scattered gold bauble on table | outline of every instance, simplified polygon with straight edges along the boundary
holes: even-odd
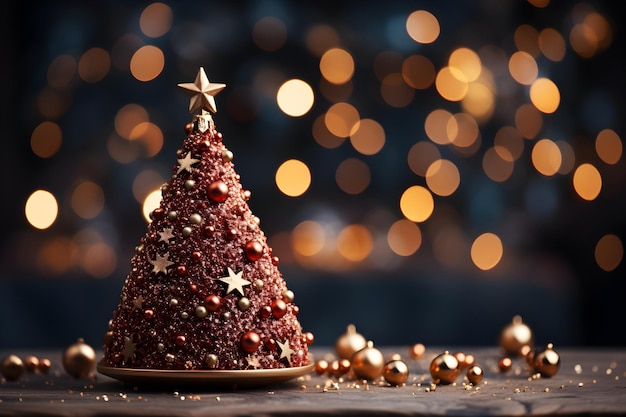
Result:
[[[502,357],[498,362],[498,366],[500,371],[502,372],[506,372],[510,370],[513,364],[512,358],[508,357]]]
[[[363,335],[357,332],[355,325],[351,324],[347,326],[346,332],[337,339],[335,343],[335,351],[340,359],[350,359],[357,352],[367,346],[367,342]]]
[[[470,383],[474,385],[478,385],[483,380],[484,374],[483,369],[478,365],[473,365],[468,368],[466,375]]]
[[[87,378],[92,374],[95,368],[96,360],[96,355],[94,349],[80,338],[76,342],[65,349],[62,360],[64,368],[68,374],[76,378]]]
[[[499,344],[504,350],[506,354],[513,356],[521,356],[526,349],[534,347],[534,336],[530,327],[523,322],[521,316],[517,315],[513,317],[512,322],[503,328],[499,336]]]
[[[350,361],[352,369],[356,377],[363,379],[372,380],[378,378],[382,374],[385,362],[383,355],[380,350],[374,347],[373,342],[369,341],[364,348],[354,353]]]
[[[4,358],[0,366],[0,372],[4,377],[8,381],[17,381],[21,377],[24,372],[25,368],[24,363],[20,357],[13,354],[11,354]]]
[[[386,381],[390,384],[397,386],[404,384],[408,378],[409,369],[406,363],[400,359],[394,359],[389,361],[384,365],[383,370],[383,376]]]
[[[453,383],[460,373],[460,368],[458,360],[455,356],[449,353],[449,351],[445,351],[445,352],[435,357],[432,361],[430,367],[430,373],[433,379],[433,382],[438,385],[445,385]]]
[[[527,355],[527,361],[535,373],[539,373],[542,377],[546,377],[548,378],[553,376],[558,372],[560,365],[560,355],[555,351],[552,343],[549,343],[545,349],[533,351]]]

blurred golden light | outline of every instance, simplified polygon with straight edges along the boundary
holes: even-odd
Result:
[[[150,215],[154,209],[159,208],[162,198],[162,193],[160,187],[154,190],[147,195],[144,200],[142,206],[142,212],[145,220],[149,223],[152,221]]]
[[[338,147],[344,142],[345,138],[340,137],[336,136],[330,132],[326,126],[325,121],[325,115],[320,115],[314,120],[312,128],[312,135],[315,141],[321,146],[328,149],[333,149]]]
[[[342,103],[337,103],[331,106],[325,114],[324,120],[327,128],[332,134],[343,139],[349,137],[352,132],[354,127],[360,120],[360,116],[358,110],[349,103],[341,102]]]
[[[162,176],[156,171],[147,169],[139,173],[135,178],[132,185],[132,192],[135,199],[140,203],[145,201],[146,197],[156,189],[159,189],[163,184],[165,182]]]
[[[584,16],[572,28],[570,32],[569,39],[571,46],[577,54],[584,58],[589,58],[608,47],[612,41],[613,37],[611,27],[605,17],[596,12],[589,12],[586,10],[579,10],[572,14]]]
[[[425,178],[429,189],[435,194],[441,196],[448,196],[454,193],[459,186],[460,182],[460,174],[455,164],[448,160],[440,159],[435,161],[428,167]]]
[[[467,82],[472,82],[478,79],[482,70],[482,64],[480,58],[476,52],[471,49],[465,47],[461,47],[454,50],[450,55],[448,61],[449,68],[453,68],[459,71],[463,74],[463,80]]]
[[[309,30],[306,35],[306,45],[310,52],[315,56],[320,57],[328,50],[339,45],[340,43],[340,38],[335,29],[328,25],[323,24],[321,25],[316,25]]]
[[[450,123],[456,123],[456,120],[451,113],[446,110],[440,109],[435,109],[428,114],[424,123],[425,131],[430,140],[435,143],[441,145],[446,145],[451,143],[451,139],[449,135]]]
[[[387,234],[387,241],[390,248],[393,252],[400,256],[409,256],[415,253],[420,247],[422,243],[422,236],[421,231],[417,224],[405,219],[400,219],[392,224]]]
[[[440,27],[439,22],[435,16],[426,10],[418,10],[411,13],[408,17],[406,23],[406,29],[408,34],[415,42],[423,44],[429,44],[434,42],[439,37],[440,31]]]
[[[159,153],[162,148],[164,139],[162,131],[156,124],[149,122],[142,122],[134,126],[129,135],[129,140],[137,141],[141,144],[145,152],[145,156],[149,158],[154,156]]]
[[[538,8],[544,8],[548,6],[550,2],[550,0],[528,0],[529,3]]]
[[[604,50],[608,48],[612,41],[613,35],[611,26],[606,18],[598,12],[592,12],[587,14],[586,14],[583,20],[583,24],[592,31],[594,35],[593,37],[598,43],[599,50]]]
[[[496,95],[494,94],[494,90],[482,82],[477,81],[469,84],[467,92],[461,103],[463,109],[467,114],[472,116],[479,122],[485,122],[489,120],[493,114],[495,109]]]
[[[56,237],[46,242],[38,252],[35,262],[40,272],[49,275],[60,275],[69,271],[75,265],[77,254],[77,249],[72,240],[66,237]]]
[[[366,163],[356,158],[349,158],[340,163],[336,171],[335,177],[337,184],[341,190],[349,194],[354,195],[362,193],[369,186],[371,179],[370,169]]]
[[[456,69],[451,67],[444,67],[438,72],[435,80],[435,84],[437,91],[441,96],[443,98],[449,101],[456,102],[461,101],[466,95],[469,87],[466,79],[463,73]]]
[[[400,201],[400,208],[402,213],[407,219],[417,223],[426,221],[431,215],[434,209],[434,200],[430,191],[425,187],[416,185],[410,187],[403,192]]]
[[[381,84],[381,95],[385,102],[389,105],[396,108],[402,108],[408,106],[413,100],[415,96],[415,90],[408,85],[404,80],[402,73],[391,73],[384,78]]]
[[[118,110],[114,119],[114,127],[117,134],[123,138],[130,139],[131,135],[136,126],[149,120],[148,113],[145,108],[137,104],[131,103],[124,106]],[[135,131],[135,135],[139,132]]]
[[[602,161],[608,164],[613,165],[619,161],[622,155],[623,149],[623,145],[621,139],[615,131],[611,129],[604,129],[597,134],[595,142],[595,148],[596,152]]]
[[[434,65],[430,59],[422,55],[411,55],[402,61],[401,72],[404,82],[412,88],[422,90],[431,86],[434,82],[436,71]]]
[[[515,113],[515,126],[525,139],[534,139],[539,133],[543,125],[543,117],[536,107],[531,104],[524,104],[519,107]]]
[[[540,54],[539,43],[539,34],[537,30],[530,25],[526,24],[522,24],[515,30],[514,37],[514,42],[518,50],[526,52],[530,54],[531,56],[536,57]]]
[[[494,149],[500,158],[512,162],[518,159],[522,155],[524,148],[524,139],[517,129],[511,126],[502,126],[496,133],[494,140]]]
[[[556,30],[552,28],[546,28],[541,31],[539,35],[539,48],[544,56],[551,61],[555,62],[559,62],[564,59],[566,51],[566,44],[562,35]]]
[[[513,162],[513,158],[508,149],[497,145],[486,150],[483,156],[482,165],[485,174],[492,180],[496,182],[505,182],[512,174],[514,166]]]
[[[345,227],[340,231],[337,237],[337,248],[339,253],[348,260],[354,262],[358,262],[362,261],[369,256],[373,248],[373,238],[370,232],[365,226],[358,224],[353,224]]]
[[[78,65],[78,74],[83,81],[90,83],[94,83],[102,80],[109,72],[111,63],[109,53],[102,48],[94,47],[84,53],[79,60]]]
[[[143,34],[151,38],[157,38],[166,34],[170,29],[172,24],[173,16],[171,8],[165,4],[158,1],[147,6],[140,15],[139,25]]]
[[[293,229],[291,242],[294,250],[300,255],[309,257],[318,254],[324,247],[326,239],[324,228],[317,222],[308,220],[300,223]]]
[[[339,48],[332,48],[325,52],[321,57],[319,66],[321,74],[328,82],[335,84],[343,84],[351,80],[355,70],[354,61],[350,53],[343,49]]]
[[[385,143],[385,133],[383,128],[377,121],[370,119],[362,119],[357,123],[355,124],[350,135],[350,141],[355,150],[364,155],[373,155],[379,152],[383,147]]]
[[[471,245],[471,258],[474,264],[481,270],[489,270],[495,267],[500,261],[503,255],[503,246],[499,237],[493,233],[484,233],[477,237]]]
[[[555,83],[547,78],[539,78],[533,82],[530,88],[530,99],[534,106],[540,111],[547,114],[554,113],[560,105],[560,93],[558,88]]]
[[[48,191],[39,189],[33,192],[28,198],[25,205],[25,215],[28,222],[34,227],[38,229],[48,229],[55,221],[58,214],[58,204],[56,199],[53,194]]]
[[[425,177],[428,167],[435,161],[441,158],[441,155],[438,149],[432,142],[420,141],[413,145],[408,152],[407,161],[411,171],[420,176]]]
[[[37,96],[37,108],[42,117],[46,119],[55,119],[61,117],[70,108],[71,100],[68,89],[58,90],[50,88],[43,88]]]
[[[451,143],[455,146],[463,148],[469,148],[476,142],[479,136],[479,128],[477,123],[471,115],[464,113],[458,113],[448,120],[447,127],[447,134],[450,139]]]
[[[151,45],[147,45],[139,48],[133,55],[130,61],[130,70],[132,75],[139,81],[146,82],[154,79],[161,74],[164,68],[165,59],[162,51],[158,47]]]
[[[305,115],[312,107],[315,99],[313,90],[309,84],[302,80],[298,79],[290,79],[281,85],[276,95],[276,100],[279,107],[284,113],[292,117],[299,117]]]
[[[305,193],[308,189],[311,183],[311,174],[307,165],[300,161],[295,159],[290,159],[281,164],[275,174],[275,182],[280,191],[286,195],[292,197],[296,197]]]
[[[601,269],[607,272],[610,272],[614,270],[619,266],[623,259],[624,253],[623,243],[619,237],[613,234],[605,235],[597,242],[594,253],[596,262]]]
[[[255,44],[262,50],[270,52],[276,51],[284,45],[287,39],[287,29],[282,20],[272,16],[266,16],[257,21],[254,26],[252,32],[252,38]]]
[[[538,172],[546,176],[554,176],[559,170],[562,162],[562,158],[560,150],[556,143],[549,139],[541,139],[535,143],[531,153],[531,158],[533,165]]]
[[[600,192],[602,187],[602,179],[598,170],[592,165],[588,163],[584,163],[577,167],[573,175],[573,185],[576,192],[582,199],[589,201],[596,199]]]
[[[568,142],[559,139],[556,143],[561,153],[561,165],[558,171],[559,174],[565,175],[570,173],[574,168],[576,161],[575,153],[572,147]]]
[[[104,192],[99,185],[91,181],[81,181],[74,189],[71,195],[71,207],[78,216],[85,219],[90,219],[95,217],[103,210],[105,199]]]
[[[466,257],[469,250],[469,244],[461,229],[455,226],[447,225],[437,231],[433,240],[433,254],[436,260],[441,264],[450,268],[462,268],[466,262]]]
[[[129,70],[131,60],[133,55],[139,48],[145,44],[144,39],[136,34],[129,33],[125,33],[116,40],[111,49],[111,57],[112,65],[118,69],[125,72]]]
[[[530,85],[537,79],[538,73],[538,66],[536,60],[528,53],[523,51],[519,51],[510,56],[509,63],[509,72],[514,80],[520,84],[525,85]]]
[[[114,272],[117,265],[117,257],[112,247],[104,242],[98,242],[87,245],[82,255],[81,266],[86,273],[94,278],[105,278]]]
[[[63,54],[58,56],[52,61],[48,67],[47,75],[48,85],[53,88],[67,88],[70,84],[76,73],[77,64],[76,59],[72,56],[67,54]]]
[[[62,131],[58,124],[46,121],[41,123],[32,131],[30,144],[33,153],[42,158],[48,158],[56,154],[60,149],[62,142]]]

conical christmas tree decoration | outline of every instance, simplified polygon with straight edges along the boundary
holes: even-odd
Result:
[[[153,211],[148,229],[131,261],[131,269],[124,283],[119,304],[113,315],[104,343],[104,354],[98,370],[122,369],[194,371],[277,369],[308,367],[311,363],[307,349],[313,338],[312,334],[303,332],[297,317],[298,307],[278,268],[278,258],[273,255],[257,217],[252,212],[247,203],[252,193],[243,189],[232,162],[233,154],[222,144],[222,135],[216,129],[210,112],[216,113],[215,95],[226,86],[210,82],[201,67],[194,83],[179,84],[191,97],[189,111],[201,110],[194,117],[186,138],[178,153],[171,177],[163,187],[161,205]]]

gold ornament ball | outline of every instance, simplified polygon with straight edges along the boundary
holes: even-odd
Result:
[[[502,330],[499,336],[499,344],[504,350],[506,354],[513,356],[520,356],[526,347],[534,347],[534,336],[532,331],[529,326],[525,324],[520,315],[513,316],[512,322],[505,326]]]
[[[76,378],[86,378],[90,376],[95,368],[96,355],[94,349],[81,338],[78,338],[77,342],[67,347],[63,354],[62,363],[65,370],[68,374]]]
[[[466,375],[470,383],[474,385],[478,385],[483,380],[484,374],[483,369],[478,365],[473,365],[468,368]]]
[[[537,351],[531,356],[532,366],[535,372],[540,374],[542,377],[546,377],[548,378],[554,376],[558,372],[560,365],[560,355],[554,350],[552,342],[543,350]]]
[[[352,369],[357,377],[362,379],[373,380],[381,376],[385,363],[383,355],[380,350],[374,347],[371,341],[367,342],[366,346],[360,350],[354,353],[350,361]]]
[[[24,364],[21,358],[16,355],[12,354],[4,358],[1,364],[0,368],[0,372],[4,377],[8,381],[17,381],[21,377],[24,372],[25,368]]]
[[[432,361],[430,367],[430,373],[433,379],[433,382],[438,385],[445,385],[453,383],[460,373],[460,368],[458,359],[447,351],[435,357]]]
[[[356,331],[356,327],[352,324],[347,326],[346,332],[337,339],[334,346],[337,354],[341,359],[349,359],[358,351],[366,347],[367,342],[363,335],[362,335]]]
[[[383,377],[388,383],[392,385],[399,386],[405,383],[408,378],[409,369],[406,363],[400,359],[394,359],[386,363],[383,368]]]

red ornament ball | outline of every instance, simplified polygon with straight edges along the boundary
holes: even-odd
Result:
[[[240,342],[242,349],[248,353],[252,353],[256,351],[260,345],[261,341],[260,336],[256,332],[252,331],[248,331],[242,335]]]
[[[225,201],[227,199],[229,190],[227,185],[221,180],[218,180],[213,182],[208,186],[207,191],[208,196],[210,200],[220,203]]]
[[[247,258],[251,261],[256,261],[262,257],[263,253],[263,245],[256,240],[252,240],[247,242],[245,246],[245,253]]]
[[[208,311],[213,312],[217,311],[219,308],[221,304],[221,300],[219,296],[212,294],[214,295],[210,295],[205,298],[205,306]]]
[[[281,299],[276,299],[272,301],[271,306],[272,315],[276,318],[280,318],[284,316],[286,314],[287,310],[287,306],[285,302]]]

